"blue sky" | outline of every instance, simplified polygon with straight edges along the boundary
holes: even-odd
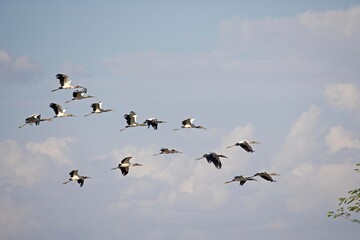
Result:
[[[352,188],[358,187],[358,176],[353,172],[354,164],[359,162],[360,138],[360,69],[360,1],[223,1],[88,1],[0,1],[0,93],[2,97],[0,109],[3,113],[0,142],[0,239],[63,239],[72,237],[91,239],[219,239],[253,238],[322,239],[356,238],[360,232],[357,225],[340,219],[335,221],[326,217],[327,211],[336,209],[338,198]],[[26,117],[34,113],[41,113],[44,118],[55,115],[48,105],[52,102],[59,103],[79,117],[59,119],[18,129]],[[50,91],[58,86],[56,73],[65,73],[77,84],[86,86],[89,94],[97,98],[69,102],[73,90]],[[136,112],[140,122],[152,117],[167,121],[156,131],[144,127],[118,131],[126,125],[122,115],[132,110]],[[278,172],[277,183],[261,181],[247,183],[243,186],[223,183],[238,175],[252,175],[258,171]],[[227,156],[220,171],[206,162],[194,160],[210,150]],[[134,167],[125,178],[117,171],[109,171],[127,156],[132,156],[134,162],[142,163],[144,167]],[[86,181],[83,188],[74,183],[63,185],[72,169],[79,169],[79,173],[94,177]],[[258,140],[254,153],[247,153],[239,148],[225,148],[243,139]],[[195,123],[205,126],[208,130],[192,129],[173,131],[187,117],[196,118]],[[103,100],[103,108],[111,108],[116,111],[87,117],[82,117],[91,111],[90,104]],[[162,147],[176,148],[184,154],[153,156]]]

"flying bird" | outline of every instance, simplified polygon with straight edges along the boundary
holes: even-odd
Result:
[[[126,125],[123,129],[119,130],[122,131],[126,129],[127,128],[131,127],[146,126],[146,123],[137,123],[136,121],[137,115],[134,111],[130,111],[130,113],[129,114],[125,114],[124,117],[126,121],[127,125],[127,127]]]
[[[83,88],[82,90],[78,90],[74,91],[72,95],[73,97],[72,99],[65,102],[66,103],[68,103],[75,100],[79,100],[89,98],[94,98],[94,96],[89,95],[85,95],[87,92],[87,88]]]
[[[277,181],[273,179],[272,176],[280,176],[280,174],[275,173],[259,172],[257,173],[251,177],[255,177],[258,176],[268,181],[272,182],[276,182]]]
[[[94,110],[90,113],[85,115],[84,117],[88,116],[92,114],[99,114],[104,112],[115,111],[112,109],[103,109],[102,106],[102,101],[98,102],[100,103],[92,103],[90,107]]]
[[[137,163],[133,163],[135,164],[130,163],[130,159],[133,157],[127,157],[123,159],[120,164],[119,163],[117,167],[111,169],[111,170],[120,169],[122,173],[123,176],[127,175],[129,171],[130,166],[142,166],[144,165]]]
[[[251,141],[243,140],[238,142],[233,145],[227,147],[227,148],[231,148],[235,146],[239,146],[243,148],[245,151],[250,152],[254,152],[253,148],[252,148],[251,144],[259,144],[259,142],[255,141]]]
[[[71,86],[71,81],[67,75],[63,74],[60,74],[60,73],[56,75],[56,77],[59,81],[60,83],[60,87],[57,88],[51,91],[52,92],[62,89],[71,89],[80,88],[84,88],[84,87],[77,85],[73,86],[72,84]]]
[[[64,109],[58,104],[54,103],[50,103],[49,107],[50,107],[54,110],[55,114],[54,118],[67,117],[74,117],[75,115],[67,113],[65,113],[67,109],[66,108]]]
[[[35,124],[37,126],[41,123],[39,122],[46,121],[52,121],[52,118],[43,118],[42,120],[41,115],[42,114],[32,114],[32,115],[26,118],[25,120],[25,124],[22,125],[17,128],[21,128],[27,125],[30,125]]]
[[[205,129],[206,131],[206,128],[202,126],[197,126],[193,124],[193,123],[195,119],[196,118],[189,118],[182,121],[182,126],[179,128],[172,130],[174,131],[184,128],[194,128]]]
[[[245,177],[241,175],[240,176],[236,176],[230,181],[225,182],[225,184],[227,184],[232,182],[239,181],[239,182],[241,186],[245,184],[246,182],[247,181],[252,180],[257,181],[257,179],[250,177]]]
[[[174,149],[165,148],[161,148],[160,151],[160,153],[154,154],[152,155],[154,156],[164,154],[168,154],[183,153]]]
[[[222,165],[221,160],[220,162],[220,157],[227,158],[227,157],[223,155],[219,155],[214,152],[208,152],[210,153],[206,153],[201,157],[194,160],[199,160],[203,158],[207,158],[206,159],[208,163],[213,163],[217,169],[221,169]]]
[[[149,127],[147,128],[153,127],[154,130],[157,130],[159,122],[160,123],[166,123],[165,121],[161,121],[156,119],[157,118],[150,118],[146,120],[145,119],[144,124],[145,124]]]
[[[85,176],[81,176],[78,174],[78,170],[73,170],[69,173],[70,176],[69,180],[63,183],[64,184],[66,184],[72,181],[77,181],[80,185],[80,187],[82,187],[84,183],[84,180],[92,177]]]

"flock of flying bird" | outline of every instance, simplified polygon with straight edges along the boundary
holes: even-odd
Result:
[[[21,128],[25,126],[34,124],[37,126],[43,121],[51,121],[56,118],[73,117],[77,115],[66,113],[67,109],[56,103],[50,103],[49,107],[53,109],[55,116],[51,118],[41,118],[41,114],[33,114],[25,119],[25,123],[18,128]],[[82,89],[80,90],[75,90],[72,95],[74,97],[64,103],[68,103],[72,101],[90,98],[94,98],[94,96],[86,95],[87,89],[84,87],[77,85],[71,85],[71,81],[67,75],[58,73],[55,77],[60,81],[60,86],[52,91],[52,92],[64,89]],[[121,131],[131,127],[137,127],[144,126],[151,127],[156,131],[159,123],[166,123],[165,121],[161,121],[155,118],[148,118],[142,123],[137,123],[137,114],[133,111],[128,112],[130,113],[124,115],[127,124]],[[276,182],[272,176],[280,176],[276,173],[259,172],[251,176],[246,177],[242,175],[236,176],[231,180],[225,182],[225,184],[238,181],[242,187],[246,181],[257,181],[256,177],[258,176],[270,182]],[[205,158],[208,163],[212,163],[217,169],[221,169],[222,165],[220,158],[228,158],[225,156],[214,152],[205,153],[202,157],[195,159],[198,160]],[[125,176],[129,173],[129,168],[135,166],[142,166],[142,164],[129,162],[132,157],[125,157],[118,165],[110,170],[120,169],[121,173]],[[91,178],[92,177],[79,175],[78,170],[73,170],[69,173],[70,178],[62,184],[66,184],[72,181],[77,181],[82,188],[85,179]],[[231,148],[237,146],[241,147],[247,152],[251,153],[254,152],[251,144],[257,144],[260,142],[244,140],[234,143],[236,144],[226,147]],[[91,104],[92,112],[83,116],[86,117],[90,115],[113,111],[113,109],[106,109],[102,108],[102,101]],[[173,130],[174,131],[181,129],[195,128],[200,129],[206,129],[205,127],[194,124],[194,118],[189,118],[182,121],[182,126]],[[161,148],[159,153],[152,155],[154,156],[164,154],[172,154],[183,153],[175,149]]]

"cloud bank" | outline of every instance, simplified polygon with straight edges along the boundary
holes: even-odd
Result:
[[[0,83],[24,83],[35,80],[35,78],[39,73],[41,69],[40,65],[32,59],[27,56],[14,57],[4,50],[0,49]]]

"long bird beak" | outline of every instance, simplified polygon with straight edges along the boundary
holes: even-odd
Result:
[[[227,146],[227,148],[231,148],[237,145],[230,145],[232,146]]]
[[[203,158],[205,157],[201,157],[196,159],[195,158],[195,162],[197,160],[199,160]]]
[[[17,128],[21,128],[27,125],[29,123],[26,123],[22,125]]]
[[[227,181],[223,183],[226,184],[233,182],[233,179],[232,181]]]
[[[117,167],[113,168],[109,170],[115,170],[119,168]]]
[[[71,181],[65,181],[67,182],[63,182],[63,184],[66,184],[70,182]]]
[[[121,132],[128,128],[130,126],[125,126],[124,128],[120,129],[120,133]]]
[[[280,174],[274,173],[269,173],[270,176],[280,176]]]

